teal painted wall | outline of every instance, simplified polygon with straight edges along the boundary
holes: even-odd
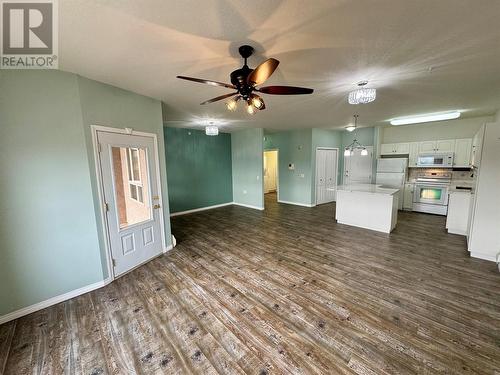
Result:
[[[87,285],[103,280],[95,215],[78,87],[78,80],[75,75],[56,71],[12,71],[0,71],[0,146],[2,150],[0,194],[0,236],[2,240],[0,252],[0,315],[16,310]]]
[[[0,235],[2,239],[0,270],[0,316],[19,309],[103,280],[108,277],[101,228],[90,125],[95,124],[122,128],[127,127],[157,134],[159,150],[161,177],[163,182],[164,212],[167,240],[171,241],[161,106],[159,101],[61,71],[11,71],[0,71],[0,145],[2,149],[0,195]]]
[[[264,208],[263,195],[263,129],[255,129],[249,129],[236,131],[231,134],[232,172],[233,194],[233,202],[243,204]]]
[[[316,149],[319,147],[338,148],[338,164],[337,183],[340,184],[342,180],[342,174],[341,153],[343,156],[342,138],[343,140],[343,131],[316,128],[312,130],[312,144],[311,167],[312,173],[311,200],[315,205],[316,199]]]
[[[166,156],[166,167],[169,174],[168,185],[170,209],[172,213],[210,206],[225,203],[233,202],[232,179],[231,144],[231,135],[227,133],[221,133],[217,136],[207,136],[204,131],[188,129],[165,127],[164,133]]]
[[[312,129],[300,129],[295,130],[280,132],[265,133],[265,149],[278,149],[278,164],[279,200],[309,205],[313,203],[311,194],[312,184],[312,162],[311,158],[312,154]],[[290,162],[296,166],[294,170],[287,169]]]

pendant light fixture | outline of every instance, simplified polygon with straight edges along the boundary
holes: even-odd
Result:
[[[368,155],[368,151],[365,146],[364,146],[359,142],[358,141],[356,137],[357,135],[358,134],[354,133],[354,139],[352,143],[345,147],[344,154],[344,156],[350,156],[353,154],[354,150],[361,150],[360,154],[363,156],[367,156]],[[353,126],[351,126],[347,127],[346,130],[351,131],[355,131],[357,128],[357,120],[359,116],[359,115],[355,114],[354,117],[354,122],[353,129],[351,130],[347,129]]]
[[[370,103],[376,99],[376,88],[369,88],[363,87],[368,84],[368,81],[361,81],[357,83],[358,89],[350,92],[348,96],[348,100],[349,104],[354,104],[352,105]]]

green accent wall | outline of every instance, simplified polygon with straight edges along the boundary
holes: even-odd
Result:
[[[233,194],[233,202],[241,204],[248,205],[259,208],[264,208],[263,195],[263,129],[257,128],[236,131],[231,134],[232,172]]]
[[[164,200],[163,208],[168,246],[171,238],[170,231],[161,105],[159,101],[68,73],[52,70],[10,70],[0,72],[0,145],[2,149],[0,195],[0,235],[2,239],[0,269],[0,316],[65,293],[102,281],[108,277],[100,218],[90,124],[122,128],[127,127],[156,134],[158,138],[162,189]]]
[[[227,133],[221,133],[217,136],[207,136],[204,131],[189,129],[165,127],[164,132],[166,159],[166,167],[169,174],[168,185],[170,210],[172,213],[232,202],[233,201],[231,147],[231,135]]]
[[[312,205],[311,193],[312,185],[312,129],[301,129],[281,132],[265,132],[265,149],[278,149],[278,179],[279,201],[290,202],[306,205]],[[291,171],[288,167],[290,163],[294,163],[295,169]]]

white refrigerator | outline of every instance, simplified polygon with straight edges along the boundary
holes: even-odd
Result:
[[[379,158],[377,161],[376,184],[399,189],[399,209],[401,210],[403,206],[404,186],[407,178],[408,158]]]

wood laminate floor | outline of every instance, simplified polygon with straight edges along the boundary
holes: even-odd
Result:
[[[274,203],[276,195],[267,195],[265,212],[234,206],[173,218],[171,223],[179,245],[165,256],[161,256],[103,288],[0,326],[0,372],[7,374],[216,374],[266,374],[283,373],[314,374],[357,373],[363,374],[498,373],[500,366],[500,276],[493,263],[469,258],[465,248],[465,237],[445,233],[443,217],[414,213],[400,213],[398,226],[390,236],[334,223],[332,204],[309,208]]]

